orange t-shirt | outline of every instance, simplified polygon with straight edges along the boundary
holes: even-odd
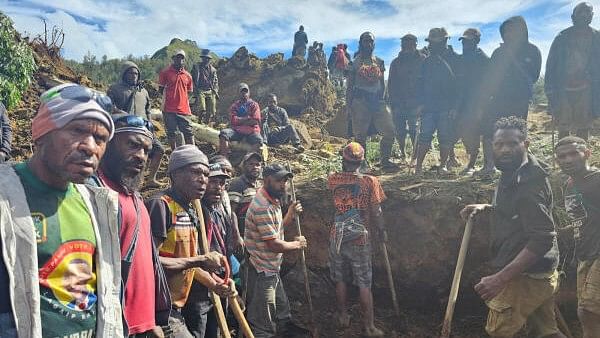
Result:
[[[172,67],[174,66],[169,66],[169,67],[161,71],[159,75],[159,85],[165,88],[164,100],[165,100],[163,109],[165,113],[175,113],[185,115],[191,115],[191,111],[189,103],[188,92],[193,92],[193,81],[191,75],[185,69],[177,70]]]
[[[337,214],[342,214],[354,208],[361,210],[365,210],[374,205],[379,204],[387,198],[377,178],[369,175],[361,175],[351,172],[332,173],[328,178],[328,187],[333,193],[334,204]],[[354,192],[357,182],[359,187],[358,192]]]

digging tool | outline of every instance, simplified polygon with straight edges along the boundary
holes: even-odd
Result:
[[[411,172],[411,170],[414,174],[416,171],[416,160],[418,156],[418,146],[419,142],[418,141],[420,136],[421,122],[420,117],[416,126],[416,132],[414,141],[412,147],[413,145],[413,153],[410,162],[411,166],[415,160],[415,167],[413,168],[409,168],[409,175]]]
[[[312,330],[311,329],[313,338],[317,338],[319,336],[314,315],[313,303],[312,302],[311,291],[308,276],[308,271],[306,263],[305,252],[303,248],[300,253],[300,257],[303,273],[304,279],[304,283],[306,295],[309,306]],[[296,192],[294,183],[292,178],[290,182],[292,197],[292,202],[296,202]],[[299,236],[303,236],[302,235],[299,216],[296,216],[296,226]],[[291,167],[289,163],[287,163],[287,168],[290,173],[291,171]]]
[[[235,295],[236,294],[235,285],[232,286],[234,296],[229,297],[229,301],[232,307],[233,312],[240,325],[241,328],[244,334],[247,338],[254,338],[254,336],[239,304]],[[220,297],[214,292],[210,292],[211,298],[213,302],[217,319],[221,334],[224,338],[231,338],[230,332],[227,323]],[[202,254],[205,254],[209,252],[208,241],[204,220],[204,217],[201,205],[200,200],[194,200],[193,204],[199,220],[202,245]],[[228,274],[227,272],[225,282],[228,282]],[[226,269],[228,272],[229,268],[227,265]]]
[[[386,244],[388,239],[387,233],[385,229],[382,229],[383,235],[383,241],[381,241],[381,249],[383,253],[385,266],[387,274],[389,286],[390,287],[393,304],[396,315],[400,318],[400,310],[397,298],[394,280],[390,263]]]
[[[457,299],[461,277],[467,253],[472,230],[473,221],[471,214],[468,218],[465,228],[455,270],[452,285],[448,302],[441,334],[441,338],[449,338],[451,330],[451,324]]]
[[[564,317],[558,306],[559,305],[555,303],[555,312],[557,321],[557,325],[560,331],[568,338],[574,338],[574,337],[568,326]]]

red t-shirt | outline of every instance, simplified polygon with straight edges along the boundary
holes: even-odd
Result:
[[[125,289],[124,316],[128,326],[130,335],[142,333],[152,329],[155,325],[155,285],[152,249],[150,217],[142,199],[138,197],[137,204],[140,215],[139,234]],[[127,194],[117,185],[100,173],[101,181],[109,188],[119,193],[118,197],[121,216],[120,240],[121,254],[124,258],[130,245],[136,224],[137,214],[134,203],[134,195]]]
[[[188,96],[188,92],[193,91],[193,81],[191,75],[185,69],[177,70],[171,66],[161,71],[159,75],[159,86],[165,87],[165,94],[164,113],[176,113],[184,115],[191,115],[191,111]]]

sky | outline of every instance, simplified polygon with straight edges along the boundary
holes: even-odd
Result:
[[[358,38],[363,31],[372,31],[376,38],[375,54],[384,59],[387,66],[400,50],[400,38],[408,32],[418,36],[420,47],[424,46],[427,33],[431,27],[446,27],[451,37],[449,41],[460,54],[461,48],[458,38],[467,27],[477,27],[482,31],[481,48],[490,55],[501,41],[498,29],[503,20],[514,15],[524,15],[529,27],[530,40],[540,48],[545,59],[552,40],[560,30],[570,26],[570,14],[577,1],[561,0],[448,0],[444,1],[402,0],[260,0],[256,1],[226,0],[182,0],[175,2],[160,0],[59,0],[49,2],[45,0],[0,0],[0,10],[10,16],[21,33],[34,37],[43,32],[43,18],[51,28],[54,24],[65,31],[65,40],[62,53],[65,58],[81,61],[88,52],[100,57],[106,55],[110,58],[150,55],[167,44],[174,37],[193,40],[201,47],[210,49],[222,56],[228,57],[241,46],[246,46],[251,52],[263,57],[276,52],[284,52],[287,58],[291,53],[294,33],[300,24],[304,25],[310,43],[315,40],[323,42],[327,54],[336,43],[348,43],[350,51],[356,50]],[[590,1],[596,8],[600,7],[600,0]],[[598,19],[594,18],[592,25],[598,27]]]

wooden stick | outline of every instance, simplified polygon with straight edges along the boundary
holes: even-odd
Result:
[[[560,331],[568,338],[572,338],[574,337],[567,324],[562,313],[559,308],[557,303],[555,303],[555,310],[557,322],[557,325]]]
[[[390,288],[394,309],[397,316],[400,317],[400,310],[397,298],[394,280],[390,263],[386,244],[387,240],[387,234],[385,230],[381,230],[383,231],[383,241],[381,241],[382,253],[383,251],[385,265],[388,279],[388,283]]]
[[[232,338],[228,327],[220,297],[214,291],[210,291],[211,299],[214,306],[218,324],[222,336],[226,338]],[[197,199],[193,201],[194,208],[196,209],[197,216],[199,220],[200,226],[200,230],[202,243],[201,250],[202,254],[207,254],[209,251],[208,242],[205,225],[203,213],[201,205],[200,200]]]
[[[308,277],[308,273],[304,249],[302,249],[300,253],[300,258],[303,272],[305,289],[307,299],[309,306],[312,330],[312,337],[318,337],[318,331],[315,320],[310,286]],[[295,186],[292,178],[290,181],[292,197],[292,201],[295,202],[296,200],[296,195]],[[299,215],[297,215],[295,221],[296,219],[296,226],[299,236],[302,236]],[[287,168],[291,173],[291,168],[289,163],[287,163]]]
[[[471,235],[473,222],[471,216],[469,216],[465,228],[454,274],[452,285],[448,302],[442,330],[441,338],[449,338],[451,330],[451,325],[458,294],[462,272],[463,270],[470,239]]]

